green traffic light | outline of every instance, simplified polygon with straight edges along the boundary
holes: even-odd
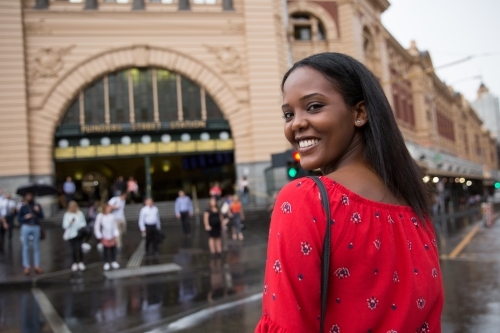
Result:
[[[497,189],[500,189],[500,182],[495,182],[494,186],[496,190]]]
[[[298,172],[298,170],[296,168],[292,167],[288,169],[288,174],[290,178],[295,178],[297,176]]]

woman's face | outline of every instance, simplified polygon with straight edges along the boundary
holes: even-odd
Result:
[[[77,211],[77,205],[74,203],[70,203],[68,209],[69,211],[74,213],[75,212]]]
[[[111,213],[112,209],[112,208],[109,204],[105,206],[104,209],[104,214],[106,214],[106,215]]]
[[[362,145],[357,145],[363,140],[356,140],[361,138],[361,134],[356,130],[355,123],[361,116],[355,109],[348,106],[344,101],[343,97],[321,73],[309,67],[299,67],[290,74],[283,87],[283,104],[282,108],[285,120],[284,132],[287,139],[300,154],[301,158],[301,167],[308,170],[320,169],[327,174],[339,167],[345,158],[351,155],[354,149],[363,149]],[[363,117],[363,124],[366,122]]]

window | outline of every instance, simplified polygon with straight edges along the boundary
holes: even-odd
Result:
[[[139,123],[146,122],[167,122],[179,120],[179,105],[182,101],[182,120],[204,120],[205,114],[207,119],[224,119],[223,115],[217,105],[209,94],[196,83],[178,74],[165,69],[147,68],[134,68],[111,73],[95,82],[81,93],[72,103],[69,107],[61,122],[61,126],[68,125],[80,125],[80,116],[84,116],[84,125],[103,124],[125,124],[133,122]],[[109,112],[109,119],[107,119],[107,112]],[[130,118],[132,112],[134,119]],[[83,109],[79,108],[83,103]],[[181,100],[177,99],[180,94]]]
[[[413,106],[413,96],[411,90],[411,85],[410,81],[401,79],[402,75],[397,72],[396,70],[392,69],[391,72],[392,78],[395,83],[392,84],[393,103],[394,113],[397,120],[412,126],[415,126],[415,118]]]
[[[216,4],[217,2],[217,0],[193,0],[193,4]]]
[[[177,93],[176,74],[167,70],[157,69],[157,81],[158,101],[158,105],[160,121],[174,121],[178,119],[178,108]]]
[[[90,87],[86,89],[84,96],[84,108],[85,124],[103,124],[105,121],[105,114],[104,91],[104,82],[101,78],[101,80],[95,83]]]
[[[318,41],[322,41],[326,39],[326,34],[325,29],[321,21],[320,21],[315,17],[308,14],[299,13],[291,15],[291,23],[293,27],[293,35],[295,40],[300,41],[309,41],[313,40]]]
[[[79,100],[78,98],[73,101],[62,121],[62,124],[79,124],[79,115],[80,111],[79,104]]]
[[[438,134],[442,137],[443,137],[452,141],[455,141],[454,130],[454,125],[452,120],[447,116],[438,110],[436,113],[438,132]]]
[[[130,72],[133,84],[134,106],[135,122],[154,122],[153,90],[152,85],[152,74],[150,69],[131,69]]]
[[[183,118],[185,120],[194,120],[202,118],[201,113],[201,94],[200,87],[190,80],[183,77],[181,80],[182,94]]]
[[[129,105],[128,71],[120,71],[122,72],[113,73],[108,76],[108,85],[110,116],[110,123],[128,123],[130,114]]]

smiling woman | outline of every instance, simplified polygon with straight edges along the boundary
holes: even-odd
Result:
[[[282,189],[276,201],[276,205],[271,222],[263,300],[263,316],[256,329],[257,333],[268,332],[292,333],[299,332],[401,332],[406,331],[439,332],[443,298],[443,290],[439,269],[439,259],[434,232],[428,218],[430,191],[423,182],[420,170],[409,154],[388,102],[378,81],[366,67],[349,56],[336,53],[324,53],[311,56],[298,62],[286,73],[282,82],[283,98],[284,133],[287,139],[301,155],[301,166],[308,170],[320,169],[324,175],[320,179],[326,189],[331,215],[326,216],[321,203],[322,195],[313,180],[303,178],[290,183]],[[331,240],[329,244],[331,273],[322,271],[323,250],[327,221],[331,223]],[[311,291],[323,291],[322,276],[327,276],[328,291],[323,294]],[[320,303],[322,297],[326,298],[326,313],[323,318]]]

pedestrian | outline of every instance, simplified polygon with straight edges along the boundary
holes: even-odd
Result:
[[[134,203],[139,200],[139,188],[137,182],[134,178],[135,177],[129,177],[129,179],[127,182],[127,191],[129,195],[129,201],[133,203]]]
[[[117,251],[120,252],[123,246],[122,239],[123,235],[126,233],[127,227],[127,223],[125,217],[124,209],[126,204],[126,199],[127,195],[126,191],[119,194],[119,195],[112,198],[107,202],[111,207],[112,213],[115,217],[119,232],[119,236],[117,236],[116,243]]]
[[[209,203],[209,207],[205,211],[203,217],[204,225],[205,229],[208,233],[209,237],[208,243],[210,252],[212,256],[221,256],[222,252],[221,229],[222,215],[219,210],[217,206],[217,202],[215,198],[210,198]]]
[[[245,219],[241,201],[239,199],[237,195],[232,196],[232,201],[230,206],[230,210],[232,218],[232,224],[233,228],[232,235],[233,240],[242,240],[244,239],[242,231],[242,223]]]
[[[243,176],[239,183],[239,190],[241,198],[241,201],[243,205],[247,205],[249,200],[249,195],[250,191],[249,187],[249,183],[246,176]]]
[[[44,217],[43,211],[41,206],[35,202],[33,193],[26,193],[24,197],[24,201],[18,213],[18,220],[21,226],[22,252],[22,261],[25,275],[29,275],[31,269],[29,247],[30,249],[30,238],[32,238],[34,265],[34,269],[35,273],[40,274],[44,272],[40,266],[40,250],[39,245],[41,234],[41,229],[40,222]]]
[[[5,212],[4,213],[8,228],[8,237],[9,243],[12,239],[12,235],[14,227],[14,219],[17,214],[17,204],[12,198],[11,192],[7,192],[4,199],[3,206],[5,210]]]
[[[84,237],[83,239],[82,248],[85,254],[87,252],[91,249],[90,241],[92,237],[94,228],[95,220],[99,212],[99,202],[98,200],[94,200],[91,204],[87,211],[86,217],[87,227],[86,227],[88,231]]]
[[[231,195],[226,195],[226,196],[220,209],[222,216],[223,220],[222,221],[222,228],[224,231],[227,230],[229,222],[230,222],[231,215],[230,208],[232,197]]]
[[[73,263],[71,267],[72,272],[77,270],[84,271],[86,268],[83,262],[83,256],[82,243],[83,239],[86,234],[86,231],[82,232],[81,230],[85,230],[87,225],[84,215],[79,208],[78,204],[73,200],[68,203],[68,207],[63,217],[62,227],[64,230],[63,239],[69,242],[72,252]]]
[[[123,193],[126,193],[127,189],[127,185],[124,180],[123,176],[118,176],[116,181],[115,182],[112,187],[112,190],[113,196],[118,196]]]
[[[219,182],[216,181],[212,187],[210,189],[209,193],[211,197],[214,197],[217,201],[221,198],[222,194],[222,190],[220,186]]]
[[[323,176],[315,179],[303,178],[290,182],[280,191],[272,217],[269,235],[263,301],[263,315],[255,331],[259,333],[268,332],[441,332],[440,320],[444,300],[437,245],[431,217],[430,195],[433,189],[422,181],[423,173],[409,153],[389,103],[378,80],[363,64],[348,56],[337,53],[323,53],[308,57],[295,63],[285,75],[282,84],[284,136],[301,155],[300,166],[306,170],[321,170]],[[325,214],[322,199],[329,203],[329,215]],[[331,228],[330,239],[326,237],[327,224]],[[329,259],[322,263],[324,250]],[[322,298],[326,306],[322,312]]]
[[[158,254],[158,233],[161,229],[161,225],[159,213],[158,209],[151,198],[147,198],[145,201],[145,206],[141,208],[139,216],[139,226],[142,236],[146,238],[145,249],[146,256],[149,254],[149,248],[152,247],[153,254],[156,255]]]
[[[116,250],[117,240],[120,234],[116,218],[112,213],[113,207],[109,204],[105,204],[102,209],[102,213],[98,213],[94,226],[94,232],[95,236],[101,243],[103,247],[103,252],[104,264],[103,268],[106,272],[109,268],[117,269],[121,266],[116,261]]]
[[[65,205],[68,205],[69,202],[76,199],[75,198],[76,186],[71,177],[69,175],[66,179],[66,180],[63,185],[63,190],[65,197]]]
[[[191,235],[190,221],[190,217],[193,216],[193,205],[190,197],[186,195],[184,191],[180,190],[178,193],[178,196],[175,202],[175,213],[177,218],[181,220],[183,232],[185,236],[190,237]]]

